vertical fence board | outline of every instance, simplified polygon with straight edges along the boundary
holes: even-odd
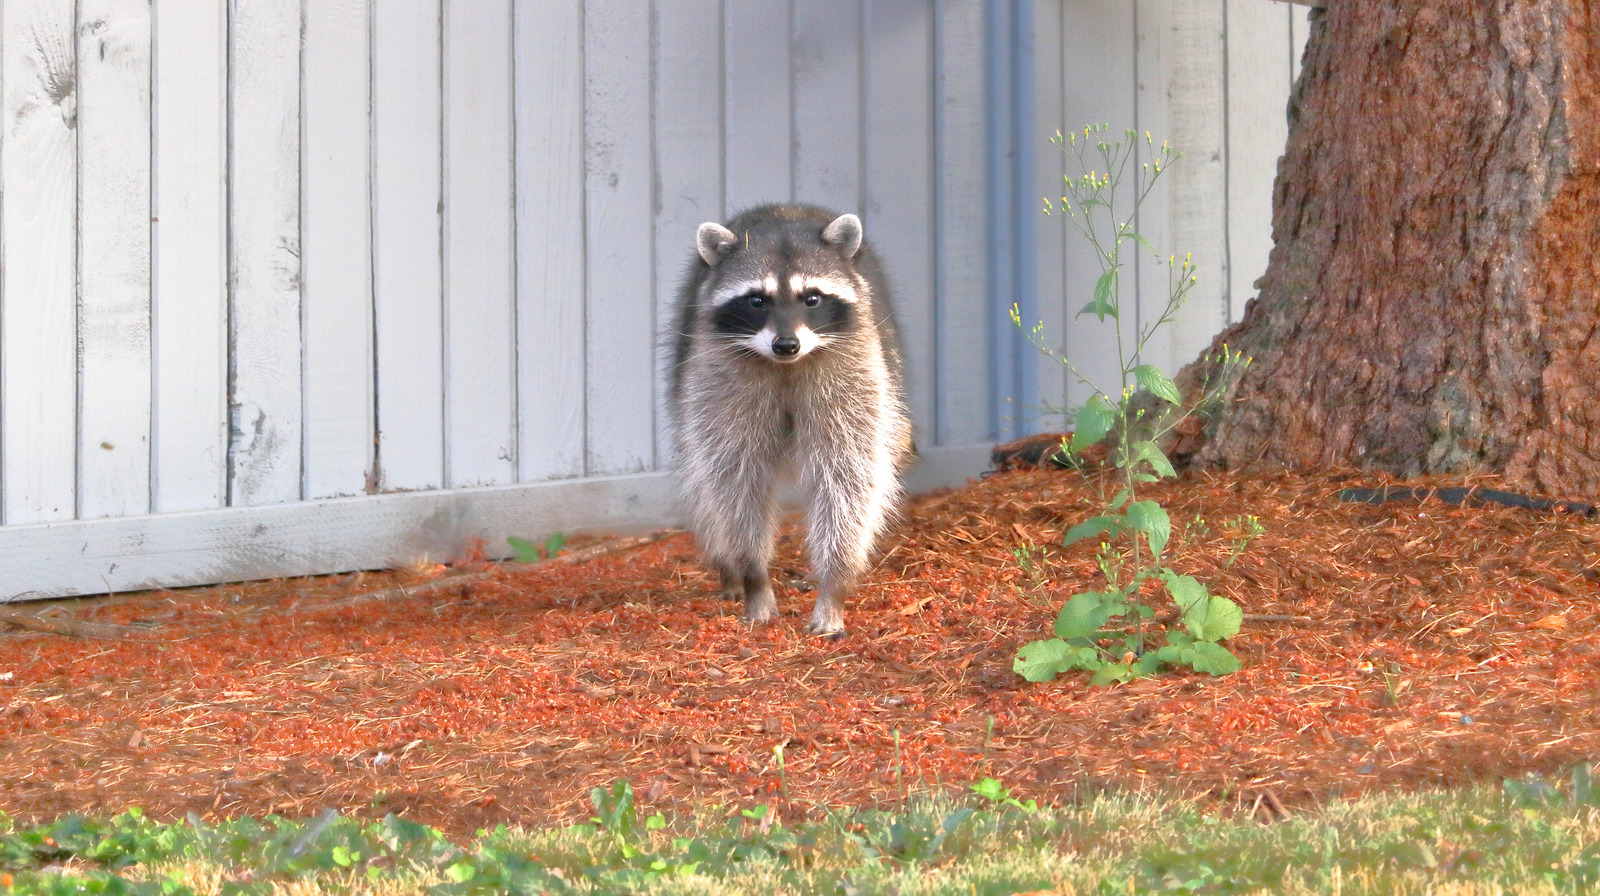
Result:
[[[1134,126],[1140,140],[1148,131],[1157,145],[1165,138],[1179,145],[1171,113],[1171,74],[1176,60],[1177,20],[1178,6],[1193,0],[1136,0],[1136,118]],[[1169,281],[1169,256],[1174,253],[1181,259],[1185,250],[1175,244],[1172,223],[1172,197],[1174,177],[1163,177],[1161,186],[1149,194],[1137,216],[1136,227],[1162,254],[1159,258],[1136,246],[1130,250],[1136,257],[1137,333],[1152,327],[1165,304]],[[1137,360],[1173,372],[1174,343],[1172,326],[1151,331]],[[1134,322],[1125,316],[1124,324]]]
[[[650,469],[654,464],[655,427],[653,374],[655,354],[652,242],[652,157],[649,10],[641,5],[592,2],[588,9],[584,28],[586,95],[585,118],[587,282],[588,286],[587,343],[588,379],[587,444],[588,472],[616,474]]]
[[[793,197],[792,84],[790,53],[790,4],[787,0],[757,3],[729,0],[725,4],[723,43],[726,153],[725,157],[726,203],[730,215],[758,203],[790,201]]]
[[[1133,64],[1137,44],[1134,4],[1119,0],[1097,0],[1073,5],[1064,33],[1064,131],[1072,131],[1080,146],[1085,139],[1084,126],[1109,125],[1109,130],[1089,140],[1121,141],[1125,128],[1134,127],[1143,135],[1137,116],[1137,86]],[[1093,246],[1061,221],[1046,221],[1040,226],[1063,230],[1065,266],[1066,357],[1070,364],[1096,387],[1115,396],[1122,384],[1113,320],[1100,321],[1093,315],[1076,316],[1078,311],[1092,300],[1102,269]],[[1124,319],[1125,338],[1131,350],[1136,320],[1138,278],[1131,262],[1122,275],[1122,300],[1128,313]],[[1067,383],[1068,408],[1075,410],[1089,398],[1093,390],[1072,376]],[[1130,215],[1134,198],[1131,180],[1113,197],[1120,217]],[[1055,198],[1059,204],[1062,186],[1058,176]],[[1130,263],[1139,250],[1133,248],[1125,256]],[[1079,175],[1075,164],[1062,170]],[[1091,148],[1087,157],[1098,158]]]
[[[107,0],[81,0],[78,28],[79,122],[79,447],[78,514],[80,518],[138,515],[149,510],[151,398],[150,183],[150,6]]]
[[[516,203],[518,465],[521,482],[578,476],[584,472],[586,420],[585,317],[584,135],[583,0],[517,0],[514,8]]]
[[[1256,293],[1253,283],[1264,274],[1272,245],[1271,206],[1277,163],[1287,142],[1286,106],[1292,81],[1291,28],[1293,9],[1286,5],[1257,3],[1250,0],[1227,0],[1227,213],[1229,268],[1229,320],[1239,321],[1247,303]]]
[[[381,484],[385,489],[429,489],[443,483],[443,322],[442,318],[440,6],[437,0],[422,3],[386,6],[374,21],[373,67],[374,161],[373,241],[378,393],[378,446]]]
[[[302,494],[302,448],[299,207],[300,195],[300,6],[286,0],[233,0],[230,42],[230,111],[231,363],[231,504],[252,505],[298,500]]]
[[[1172,374],[1203,352],[1229,319],[1227,237],[1228,208],[1224,44],[1224,6],[1212,0],[1174,0],[1166,74],[1170,134],[1184,154],[1164,192],[1170,203],[1172,248],[1180,261],[1192,252],[1196,281],[1187,299],[1166,327],[1169,344],[1165,354],[1149,358]],[[1150,311],[1141,318],[1154,321],[1165,303],[1164,281],[1145,291]]]
[[[70,519],[75,513],[76,463],[76,108],[75,13],[72,0],[8,0],[0,6],[0,35],[6,43],[0,55],[0,88],[3,92],[3,113],[0,117],[0,171],[5,186],[0,203],[0,497],[5,525]]]
[[[305,6],[302,209],[304,381],[304,445],[306,498],[320,498],[363,493],[373,475],[374,384],[371,249],[369,8],[366,0],[319,0]]]
[[[984,170],[984,115],[983,82],[974,63],[983,57],[983,3],[978,0],[939,0],[936,19],[938,56],[934,61],[937,155],[935,227],[938,295],[937,324],[939,427],[937,442],[944,445],[968,445],[991,437],[988,403],[991,390],[987,355],[992,327],[1011,322],[999,317],[986,295],[987,220],[985,213],[985,184],[977,173]]]
[[[937,376],[934,337],[933,205],[932,24],[928,4],[916,0],[868,0],[864,40],[871,49],[866,55],[866,189],[864,230],[884,260],[896,300],[897,321],[906,356],[908,399],[919,439],[932,445],[937,426],[935,395]]]
[[[858,212],[862,199],[862,118],[858,110],[863,97],[861,13],[861,0],[794,0],[795,31],[793,41],[794,199],[843,211]]]
[[[1037,320],[1022,321],[1031,332],[1034,324],[1043,324],[1039,337],[1062,356],[1066,356],[1073,312],[1084,303],[1067,278],[1073,238],[1058,217],[1044,217],[1041,212],[1043,196],[1060,206],[1063,173],[1067,170],[1063,153],[1048,140],[1059,132],[1068,132],[1089,122],[1068,117],[1069,100],[1084,89],[1070,74],[1071,46],[1083,25],[1079,18],[1083,11],[1052,0],[1035,2],[1031,51],[1035,84],[1035,115],[1023,138],[1032,144],[1036,170],[1024,193],[1024,214],[1036,215],[1033,232],[1037,262]],[[1013,406],[1020,431],[1050,431],[1060,429],[1060,412],[1067,406],[1072,382],[1064,366],[1028,345],[1027,363],[1035,365],[1040,407]]]
[[[153,377],[152,510],[158,513],[216,508],[226,502],[227,434],[227,20],[225,0],[162,0],[154,6],[154,223],[152,229]]]
[[[444,78],[445,114],[445,344],[446,484],[451,487],[502,484],[514,481],[516,469],[515,396],[515,296],[511,0],[447,0],[445,20]]]
[[[720,0],[659,0],[656,7],[656,80],[655,103],[657,169],[655,173],[658,204],[654,220],[656,313],[664,343],[670,341],[675,321],[671,312],[678,286],[694,256],[695,234],[700,223],[726,219],[722,203],[723,157],[720,53],[722,46]],[[665,404],[668,354],[663,345],[657,379],[658,402]],[[665,460],[669,448],[667,426],[657,427],[657,456]]]

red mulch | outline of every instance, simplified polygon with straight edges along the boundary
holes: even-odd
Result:
[[[1107,789],[1164,788],[1244,807],[1303,805],[1333,796],[1555,772],[1600,754],[1600,523],[1571,515],[1423,502],[1364,505],[1337,501],[1341,486],[1383,484],[1376,476],[1193,476],[1149,488],[1175,520],[1169,563],[1238,601],[1251,616],[1232,645],[1245,669],[1226,679],[1176,673],[1122,687],[1091,689],[1077,676],[1035,686],[1010,671],[1017,646],[1046,634],[1067,595],[1098,582],[1092,546],[1058,547],[1063,529],[1094,511],[1094,492],[1074,473],[1014,471],[916,501],[849,613],[850,635],[835,642],[800,635],[809,607],[798,535],[780,545],[780,622],[752,632],[739,623],[683,533],[581,562],[541,566],[497,565],[452,582],[460,570],[430,568],[234,585],[67,603],[52,620],[116,624],[81,637],[0,627],[0,810],[28,820],[141,806],[158,818],[315,813],[326,807],[370,817],[393,811],[460,835],[499,822],[535,825],[586,818],[589,788],[626,776],[646,807],[774,802],[795,815],[817,806],[888,804],[904,793],[996,777],[1025,796],[1060,802]],[[1254,513],[1267,531],[1231,565],[1227,519]],[[1048,546],[1045,581],[1028,575],[1012,553],[1024,545]]]

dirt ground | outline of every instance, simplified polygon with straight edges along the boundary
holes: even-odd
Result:
[[[735,808],[770,802],[792,817],[825,806],[890,804],[907,792],[963,787],[991,775],[1024,795],[1058,803],[1113,788],[1174,790],[1266,816],[1342,795],[1556,772],[1600,754],[1600,521],[1575,514],[1421,501],[1342,503],[1340,488],[1384,484],[1371,474],[1232,476],[1197,474],[1149,488],[1175,522],[1168,564],[1239,602],[1249,616],[1232,646],[1245,668],[1226,679],[1175,673],[1121,687],[1090,689],[1079,676],[1030,685],[1010,669],[1018,645],[1045,636],[1064,598],[1099,581],[1092,546],[1058,547],[1063,530],[1096,510],[1096,493],[1075,474],[1024,470],[915,500],[849,613],[849,636],[833,642],[800,635],[810,604],[800,537],[789,530],[780,547],[780,621],[753,631],[740,624],[684,533],[605,544],[598,556],[546,565],[465,564],[161,592],[8,609],[29,614],[30,628],[0,625],[0,810],[25,821],[141,806],[157,818],[316,814],[326,807],[371,818],[393,811],[461,836],[500,822],[538,825],[586,819],[589,788],[627,777],[646,811],[708,801]],[[1266,533],[1237,552],[1245,515],[1257,516]],[[1018,563],[1017,550],[1042,546],[1042,567]]]

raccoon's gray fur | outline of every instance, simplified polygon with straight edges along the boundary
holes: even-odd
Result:
[[[720,569],[725,596],[744,599],[747,622],[765,623],[777,612],[768,572],[773,554],[778,484],[786,474],[793,474],[806,508],[811,559],[818,592],[807,633],[838,635],[844,631],[843,604],[868,566],[876,540],[894,514],[901,496],[899,474],[911,458],[911,426],[904,405],[901,356],[886,282],[879,261],[863,239],[860,218],[807,206],[769,205],[746,210],[724,225],[708,222],[698,228],[696,256],[680,290],[669,392],[683,507],[707,558]]]

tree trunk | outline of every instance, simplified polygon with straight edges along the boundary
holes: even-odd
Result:
[[[1304,67],[1291,101],[1289,138],[1276,183],[1270,264],[1244,317],[1215,341],[1253,357],[1194,460],[1229,467],[1350,465],[1402,474],[1494,470],[1543,493],[1600,498],[1600,0],[1336,0],[1314,16]],[[1201,358],[1180,379],[1191,386],[1214,366]]]

